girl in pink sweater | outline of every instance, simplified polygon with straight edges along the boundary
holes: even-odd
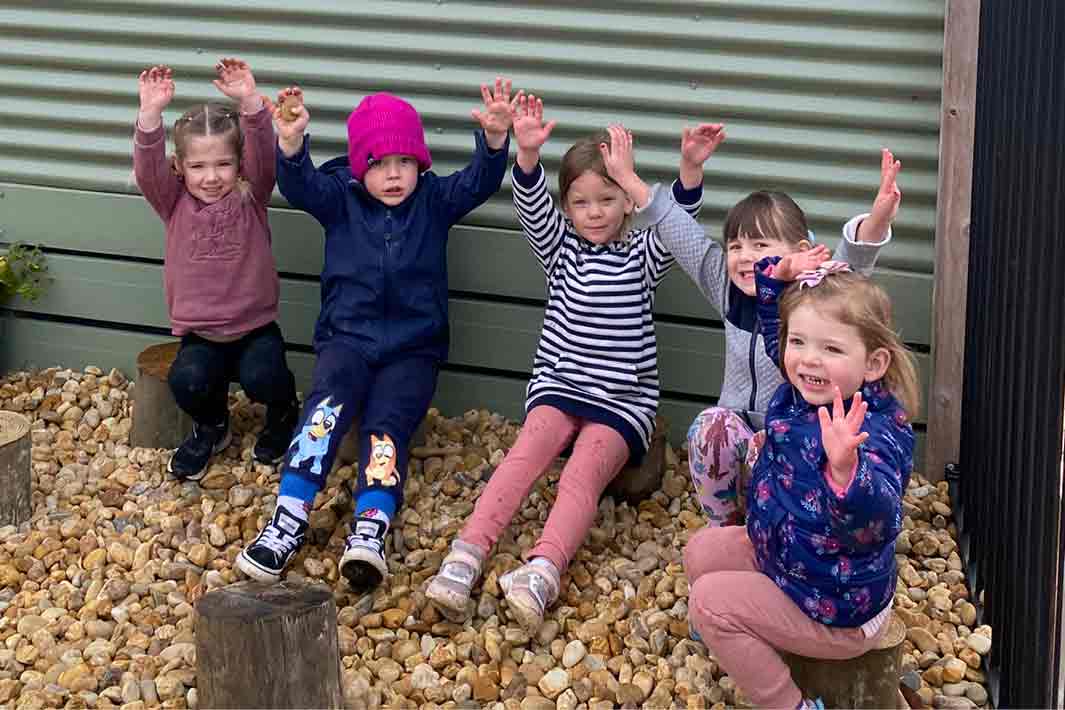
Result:
[[[138,186],[165,226],[164,288],[173,333],[181,338],[181,348],[169,373],[169,383],[178,404],[196,422],[192,433],[171,457],[167,470],[180,480],[200,480],[205,473],[211,456],[227,447],[230,440],[227,402],[229,383],[237,380],[252,400],[267,404],[266,425],[255,444],[254,457],[262,463],[274,463],[283,456],[291,437],[298,413],[293,375],[287,366],[283,340],[278,324],[279,279],[272,253],[267,207],[275,182],[274,139],[270,108],[256,90],[256,83],[248,64],[236,59],[222,59],[216,66],[218,78],[213,85],[239,106],[217,103],[197,104],[174,123],[174,156],[167,159],[162,113],[175,95],[172,69],[154,65],[139,75],[140,108],[135,128],[134,167]]]

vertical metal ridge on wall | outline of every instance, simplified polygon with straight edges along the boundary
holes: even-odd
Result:
[[[881,257],[883,266],[921,274],[932,273],[943,16],[943,3],[915,0],[869,3],[864,0],[706,0],[678,2],[464,2],[311,0],[298,4],[280,0],[81,0],[0,0],[0,158],[0,181],[112,192],[129,192],[130,128],[136,108],[136,74],[150,63],[168,63],[176,68],[179,92],[165,117],[169,123],[190,104],[212,97],[211,66],[219,55],[238,55],[249,59],[263,88],[272,92],[295,82],[306,89],[317,160],[345,152],[344,118],[363,94],[386,89],[410,98],[424,115],[435,164],[444,172],[463,164],[472,145],[470,111],[479,99],[478,84],[504,72],[518,85],[546,96],[548,113],[561,122],[544,155],[550,172],[571,140],[611,121],[624,121],[637,135],[639,165],[651,180],[670,180],[676,171],[680,127],[701,119],[726,122],[730,139],[708,165],[706,221],[716,235],[726,209],[751,190],[769,188],[789,191],[808,213],[814,230],[835,237],[843,220],[868,206],[878,184],[880,146],[892,147],[904,162],[904,201],[893,246]],[[516,229],[506,190],[467,219],[474,224]]]
[[[961,500],[974,575],[971,593],[983,595],[985,619],[995,630],[990,662],[999,707],[1061,707],[1062,701],[1061,661],[1063,592],[1062,457],[1065,396],[1065,302],[1060,285],[1065,266],[1065,184],[1061,175],[1065,161],[1065,95],[1061,88],[1061,70],[1065,63],[1065,6],[1055,0],[1020,0],[1010,3],[982,2],[973,181],[969,292],[962,430]]]

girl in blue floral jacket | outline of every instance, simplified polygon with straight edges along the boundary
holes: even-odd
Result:
[[[827,261],[828,250],[822,246],[793,255],[763,259],[756,267],[757,297],[767,352],[787,378],[770,401],[766,419],[766,442],[755,465],[748,494],[747,527],[706,528],[694,536],[685,549],[685,567],[692,585],[689,602],[691,623],[728,672],[758,706],[779,708],[816,707],[814,701],[804,700],[778,652],[837,659],[856,657],[873,647],[886,626],[895,587],[894,541],[902,526],[901,500],[912,468],[913,434],[909,421],[920,405],[914,360],[893,329],[890,300],[880,287],[842,263]]]

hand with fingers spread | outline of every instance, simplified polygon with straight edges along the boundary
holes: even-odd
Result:
[[[541,148],[558,122],[550,121],[545,124],[543,118],[543,99],[534,95],[520,92],[515,99],[516,103],[513,126],[515,138],[518,145],[517,163],[524,172],[531,173],[539,162]]]
[[[790,253],[782,257],[772,268],[770,276],[779,281],[794,281],[802,272],[815,269],[830,258],[831,254],[826,246],[822,244],[818,244],[808,250]]]
[[[256,82],[248,63],[235,58],[223,58],[214,66],[218,77],[212,82],[217,89],[226,96],[239,103],[241,112],[248,114],[257,113],[263,106],[263,100],[257,92]]]
[[[263,97],[273,117],[278,139],[278,145],[286,157],[291,157],[298,153],[302,146],[304,133],[309,122],[309,114],[303,102],[303,93],[299,87],[293,86],[281,90],[278,94],[276,104]]]
[[[600,143],[600,149],[608,175],[632,198],[638,208],[646,205],[650,197],[650,191],[647,185],[635,173],[632,143],[632,133],[619,124],[612,124],[607,129],[610,136],[610,145]]]
[[[693,189],[702,183],[703,173],[703,166],[724,140],[726,136],[723,124],[715,123],[702,123],[694,128],[684,127],[682,131],[680,168],[679,172],[682,185],[687,189]]]
[[[485,84],[481,84],[481,92],[484,105],[483,110],[474,109],[471,113],[474,119],[478,121],[484,131],[487,145],[494,151],[502,148],[513,122],[521,92],[511,98],[511,80],[496,76],[494,90]]]
[[[875,198],[870,215],[860,223],[856,240],[866,242],[879,243],[885,238],[890,227],[897,214],[901,199],[901,192],[897,184],[897,177],[901,169],[901,162],[897,161],[891,151],[885,148],[881,152],[881,178],[878,192]]]
[[[860,391],[856,392],[849,411],[845,413],[840,390],[836,387],[835,391],[831,416],[826,406],[818,407],[818,417],[820,422],[822,442],[829,464],[829,471],[834,481],[842,487],[849,483],[857,464],[857,451],[859,446],[868,439],[869,434],[861,431],[868,405],[864,402]]]
[[[138,78],[140,107],[138,115],[138,124],[142,130],[151,131],[158,127],[162,121],[162,112],[169,104],[173,98],[175,89],[172,69],[165,65],[155,65],[141,72]]]

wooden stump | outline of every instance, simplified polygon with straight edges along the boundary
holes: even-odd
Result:
[[[634,506],[660,488],[665,467],[665,450],[668,427],[666,420],[659,415],[655,421],[655,429],[652,436],[649,448],[638,465],[628,464],[618,473],[604,491],[603,496],[612,496],[616,502],[625,501]]]
[[[209,592],[196,603],[197,688],[200,708],[343,708],[338,642],[337,614],[332,591],[322,585],[279,583],[241,582]]]
[[[807,658],[791,654],[782,654],[796,684],[807,698],[820,697],[828,708],[898,708],[900,698],[901,652],[906,630],[903,621],[892,614],[887,622],[888,626],[876,648],[857,658],[842,661]]]
[[[0,526],[13,525],[17,526],[28,520],[32,515],[31,492],[31,453],[30,420],[18,413],[0,410],[0,490],[3,494],[0,498]]]
[[[174,449],[178,447],[192,431],[193,419],[178,407],[168,383],[169,372],[181,344],[177,341],[151,346],[140,353],[137,359],[137,375],[133,399],[133,420],[130,435],[130,444],[135,447]]]

